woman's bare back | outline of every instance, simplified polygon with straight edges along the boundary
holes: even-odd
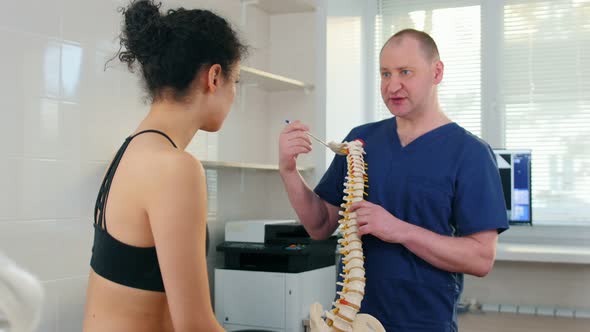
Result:
[[[165,293],[140,290],[117,284],[105,279],[91,271],[89,279],[83,331],[88,332],[102,332],[106,331],[119,332],[172,332],[173,328]]]
[[[145,180],[154,176],[145,165],[162,154],[185,152],[173,151],[173,147],[162,136],[150,134],[145,134],[136,137],[126,150],[116,170],[106,205],[106,213],[105,217],[108,233],[120,242],[137,247],[154,247],[155,244],[144,202],[150,198],[146,196]],[[89,278],[84,323],[84,332],[103,331],[132,331],[150,332],[173,331],[170,313],[165,293],[134,288],[118,284],[104,278],[91,270]]]

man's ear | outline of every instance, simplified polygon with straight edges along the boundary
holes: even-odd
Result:
[[[213,93],[215,93],[218,87],[220,86],[221,82],[222,69],[220,65],[218,64],[214,64],[209,68],[207,76],[207,84],[208,90],[212,92]]]
[[[437,85],[442,81],[444,72],[444,65],[442,61],[438,60],[434,63],[434,84],[438,84]]]

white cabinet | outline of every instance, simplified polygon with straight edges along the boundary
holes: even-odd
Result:
[[[285,325],[285,300],[286,280],[284,273],[256,272],[217,269],[215,274],[216,282],[216,309],[217,319],[224,324],[235,325],[256,326],[279,329],[283,329]]]
[[[335,295],[335,266],[331,266],[323,268],[299,273],[282,273],[219,269],[215,269],[215,312],[218,320],[228,332],[249,329],[289,332],[303,332],[303,321],[309,317],[309,308],[312,303],[319,302],[326,308],[330,307]]]

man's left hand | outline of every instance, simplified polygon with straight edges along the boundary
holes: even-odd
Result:
[[[408,232],[409,224],[399,219],[391,214],[382,207],[367,201],[354,202],[350,208],[350,212],[356,212],[357,216],[358,230],[358,235],[361,236],[366,234],[370,234],[384,241],[392,243],[402,243],[405,235]]]

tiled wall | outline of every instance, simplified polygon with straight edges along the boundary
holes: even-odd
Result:
[[[119,25],[115,2],[66,0],[56,1],[40,1],[5,1],[0,16],[0,43],[2,47],[0,68],[0,249],[20,265],[35,274],[43,283],[46,293],[43,320],[39,331],[79,331],[84,304],[91,242],[91,216],[92,206],[101,175],[114,149],[146,111],[139,102],[140,93],[134,77],[123,72],[120,67],[103,72],[104,61],[113,54],[114,42]]]
[[[147,113],[148,105],[143,104],[137,76],[128,73],[125,67],[114,61],[104,70],[105,61],[114,55],[118,47],[117,37],[120,24],[120,16],[115,9],[128,1],[118,0],[12,0],[3,2],[0,18],[0,196],[0,250],[41,280],[47,293],[42,323],[38,331],[49,332],[80,331],[85,299],[92,235],[92,210],[99,183],[109,160],[123,140]],[[223,223],[228,219],[293,217],[276,171],[213,170],[208,172],[212,194],[210,221],[213,242],[211,249],[223,238]],[[188,150],[202,157],[212,158],[239,155],[239,160],[276,162],[276,135],[280,126],[270,123],[268,94],[253,91],[248,94],[248,107],[241,107],[238,102],[223,131],[212,136],[200,133]],[[180,0],[163,2],[165,7],[208,7],[226,17],[243,32],[249,44],[254,46],[247,63],[268,70],[271,44],[269,15],[255,9],[250,9],[248,27],[240,29],[240,0]],[[300,79],[313,78],[315,67],[307,66]],[[303,36],[313,34],[315,27],[309,25],[297,32]],[[300,100],[300,96],[287,96],[281,101],[290,105]],[[216,254],[211,254],[209,259],[210,269],[221,262]],[[302,105],[315,106],[312,93],[308,98]],[[308,110],[308,122],[314,118],[313,110]],[[306,59],[314,60],[315,54],[312,49]],[[272,62],[277,66],[283,66],[292,60],[285,59],[283,64]],[[243,137],[248,139],[249,146],[243,146]],[[252,146],[264,146],[255,150],[246,150]],[[275,204],[265,209],[271,199]],[[268,130],[255,131],[254,126]]]

